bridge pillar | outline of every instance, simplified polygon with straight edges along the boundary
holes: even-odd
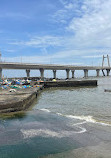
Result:
[[[69,79],[69,71],[71,70],[67,69],[66,70],[66,78]]]
[[[30,76],[30,69],[26,69],[27,78],[31,77]]]
[[[109,77],[110,69],[106,69],[107,73],[107,77],[108,75]]]
[[[87,78],[88,76],[88,70],[86,69],[84,69],[84,78]]]
[[[40,70],[40,73],[41,79],[44,79],[44,69],[42,68],[38,69]]]
[[[96,70],[97,76],[98,78],[100,74],[100,70],[98,69]]]
[[[56,79],[56,70],[53,70],[53,78]]]
[[[75,70],[72,70],[72,78],[74,78],[74,74]]]
[[[0,80],[2,77],[2,69],[0,67]]]

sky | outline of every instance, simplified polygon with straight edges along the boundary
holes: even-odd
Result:
[[[9,0],[0,0],[0,50],[2,54],[2,61],[15,62],[39,63],[48,64],[59,64],[82,65],[102,65],[102,54],[106,55],[111,53],[111,0]]]

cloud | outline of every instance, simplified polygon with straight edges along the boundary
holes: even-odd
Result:
[[[60,0],[60,1],[63,6],[59,11],[58,9],[52,17],[55,21],[56,22],[64,24],[63,27],[66,32],[71,34],[69,38],[69,36],[66,37],[70,39],[69,46],[73,48],[86,49],[88,49],[87,48],[91,50],[94,48],[97,49],[95,48],[101,49],[102,48],[104,49],[111,48],[111,23],[111,11],[110,7],[111,5],[111,1],[109,0],[85,0],[79,1],[71,0],[67,1],[63,0]]]
[[[86,0],[75,0],[77,1],[73,0],[59,0],[62,5],[61,9],[57,10],[53,16],[52,14],[52,21],[54,21],[60,23],[61,21],[65,21],[67,23],[64,23],[68,25],[70,21],[74,18],[81,18],[83,16],[85,7],[87,6],[84,5],[84,1]]]
[[[101,55],[94,55],[92,56],[82,56],[82,58],[101,58],[101,60],[103,56]]]
[[[64,38],[62,37],[60,37],[48,35],[46,36],[35,36],[30,39],[27,41],[19,41],[11,42],[8,44],[16,45],[20,45],[29,46],[41,48],[51,46],[61,46],[64,40]]]
[[[27,47],[36,48],[38,48],[44,52],[43,55],[39,56],[30,57],[31,61],[34,62],[38,61],[42,63],[50,63],[50,60],[54,60],[56,62],[60,59],[62,64],[62,60],[67,60],[75,56],[76,55],[86,58],[98,58],[102,57],[103,54],[109,54],[111,51],[111,10],[110,8],[111,4],[111,0],[76,0],[78,1],[72,0],[60,0],[58,1],[62,4],[61,5],[51,16],[50,25],[54,27],[56,29],[46,33],[44,33],[48,35],[39,36],[41,35],[38,35],[32,36],[26,40],[14,40],[8,44]],[[28,62],[29,61],[29,57],[24,56],[24,61]],[[50,55],[51,50],[53,53],[53,49],[57,53]],[[8,15],[11,16],[15,16],[13,15]],[[21,16],[23,15],[18,15]]]
[[[83,5],[82,6],[82,10],[84,10],[82,17],[74,17],[70,22],[68,28],[67,26],[67,30],[72,32],[74,33],[74,37],[73,40],[79,45],[77,46],[91,47],[89,48],[96,47],[109,47],[111,48],[110,42],[111,40],[111,11],[110,9],[111,1],[95,0],[96,1],[90,0],[92,1],[85,0]]]
[[[64,51],[60,51],[54,54],[48,55],[50,54],[45,55],[47,54],[32,56],[22,56],[12,57],[14,58],[10,57],[2,57],[2,61],[9,62],[16,62],[14,61],[18,62],[33,63],[51,64],[64,64],[64,65],[68,64],[71,65],[69,64],[74,65],[84,65],[87,63],[82,60],[77,62],[77,60],[75,60],[75,56],[81,56],[78,58],[94,58],[92,59],[97,58],[101,58],[102,60],[102,54],[100,55],[91,56],[87,56],[83,55],[86,53],[87,55],[88,53],[93,54],[91,53],[95,52],[99,50],[93,50],[92,52],[90,51],[89,53],[89,50],[68,50]]]
[[[76,50],[66,50],[68,51],[64,51],[58,52],[54,54],[49,55],[48,53],[47,57],[45,54],[41,55],[31,56],[22,56],[12,57],[14,58],[10,57],[2,57],[2,61],[9,62],[16,62],[14,61],[19,62],[32,63],[36,63],[49,64],[53,63],[54,64],[71,64],[80,65],[83,63],[79,62],[74,62],[74,60],[71,59],[74,58],[74,56],[78,54],[78,51]],[[69,62],[66,63],[67,58],[69,60]],[[72,60],[71,62],[70,60]],[[84,52],[83,53],[84,55]]]
[[[71,1],[67,1],[67,0],[66,1],[62,0],[60,0],[60,2],[62,5],[61,9],[57,10],[54,14],[49,17],[51,17],[51,21],[57,23],[65,24],[65,25],[69,23],[70,19],[71,19],[75,16],[79,16],[79,13],[80,15],[78,8],[78,4],[76,0],[74,3],[74,0],[72,0],[72,3]]]
[[[103,55],[96,55],[90,56],[92,55],[88,56],[82,56],[82,58],[96,58],[94,59],[98,58],[101,58],[102,60]],[[104,54],[104,57],[107,57],[107,55],[110,57],[111,57],[111,55],[106,54]]]

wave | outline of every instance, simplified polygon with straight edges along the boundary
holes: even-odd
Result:
[[[105,126],[111,126],[111,124],[107,122],[100,121],[93,118],[93,116],[82,116],[84,115],[80,116],[68,115],[64,115],[68,118],[69,118],[81,120],[85,120],[86,122],[98,124]]]
[[[87,122],[96,123],[96,120],[92,117],[94,116],[80,116],[68,115],[64,115],[68,118],[71,118],[81,120],[85,120]]]
[[[44,109],[39,109],[39,110],[47,112],[52,112],[48,109],[46,109],[42,108]]]
[[[72,115],[65,115],[61,113],[55,113],[58,115],[62,116],[73,119],[81,120],[91,123],[99,124],[103,126],[111,126],[111,124],[109,122],[105,122],[94,119],[93,116],[87,115],[89,116],[83,116],[85,115],[80,116]],[[48,109],[39,109],[47,112],[52,112]]]
[[[109,123],[104,122],[94,119],[93,116],[78,116],[68,115],[64,115],[68,118],[69,118],[81,120],[85,120],[87,122],[98,124],[105,126],[111,126],[111,124]]]

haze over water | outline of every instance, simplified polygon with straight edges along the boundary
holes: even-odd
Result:
[[[0,124],[0,158],[21,158],[36,158],[40,157],[45,158],[63,158],[61,157],[68,158],[66,157],[73,158],[110,158],[111,156],[111,101],[111,92],[104,92],[104,89],[111,89],[111,77],[102,77],[98,79],[98,87],[89,87],[67,88],[57,88],[45,89],[39,96],[32,110],[26,113],[23,117],[19,118],[4,120],[1,119]]]

